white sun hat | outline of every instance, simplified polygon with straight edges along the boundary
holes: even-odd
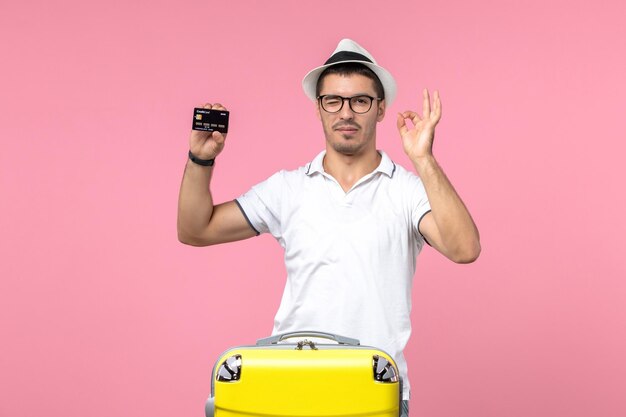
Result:
[[[342,39],[329,59],[321,66],[314,69],[307,73],[302,82],[303,89],[307,97],[313,101],[317,100],[316,93],[316,88],[318,79],[321,73],[328,67],[342,63],[359,63],[371,69],[378,77],[382,83],[385,95],[385,100],[388,106],[393,102],[396,96],[397,90],[396,82],[390,73],[386,70],[378,65],[373,57],[369,52],[354,41],[350,39]]]

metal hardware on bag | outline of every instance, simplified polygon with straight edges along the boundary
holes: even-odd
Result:
[[[399,381],[398,372],[394,365],[385,358],[378,355],[373,355],[373,367],[374,379],[379,382],[388,383],[397,382]]]
[[[241,355],[236,355],[232,356],[223,361],[217,372],[216,377],[217,381],[230,382],[237,381],[240,379],[242,363]]]
[[[318,350],[313,341],[310,341],[306,339],[303,340],[298,342],[297,345],[295,349],[298,350],[302,350],[305,345],[307,345],[309,346],[311,350]]]

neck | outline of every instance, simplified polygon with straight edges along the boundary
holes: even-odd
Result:
[[[381,156],[375,148],[371,151],[363,154],[353,155],[347,155],[339,153],[332,149],[327,149],[323,163],[324,171],[337,180],[345,192],[349,191],[356,182],[366,175],[374,171],[379,165],[381,160]]]

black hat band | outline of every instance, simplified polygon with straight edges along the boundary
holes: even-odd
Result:
[[[363,55],[355,52],[347,51],[341,51],[331,56],[323,65],[327,65],[345,61],[363,61],[373,63],[370,59]]]

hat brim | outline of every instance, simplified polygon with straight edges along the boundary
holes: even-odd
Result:
[[[306,96],[313,101],[317,101],[316,92],[317,82],[321,74],[326,68],[340,64],[347,63],[358,63],[367,67],[373,71],[379,78],[383,86],[386,104],[389,106],[396,99],[397,88],[395,80],[389,72],[383,68],[375,64],[359,60],[346,60],[325,65],[315,68],[306,74],[302,81],[302,86]]]

